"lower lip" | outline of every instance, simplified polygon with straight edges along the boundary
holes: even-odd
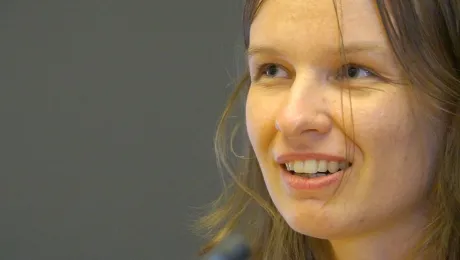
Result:
[[[290,187],[296,190],[317,190],[325,188],[339,182],[343,175],[343,170],[339,171],[335,173],[324,176],[312,178],[308,178],[295,175],[288,171],[282,166],[282,178],[285,183]]]

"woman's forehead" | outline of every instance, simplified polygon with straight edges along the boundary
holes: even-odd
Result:
[[[264,43],[271,42],[275,45],[279,45],[285,42],[300,41],[305,43],[306,41],[313,42],[317,44],[332,44],[336,47],[341,35],[345,45],[349,42],[380,42],[380,45],[385,45],[386,39],[385,33],[378,14],[378,10],[374,1],[370,0],[342,0],[338,1],[328,0],[265,0],[255,18],[251,26],[250,43],[260,42]],[[340,32],[338,26],[340,22]]]

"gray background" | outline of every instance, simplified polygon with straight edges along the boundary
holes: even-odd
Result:
[[[2,0],[0,4],[0,134],[0,259],[192,259],[201,241],[188,230],[194,207],[202,205],[215,197],[221,188],[212,149],[212,139],[217,120],[230,89],[229,85],[235,80],[240,41],[241,0],[159,1],[123,0]]]

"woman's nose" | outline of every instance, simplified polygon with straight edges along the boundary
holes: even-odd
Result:
[[[276,118],[276,128],[285,136],[291,138],[300,137],[310,133],[317,135],[329,132],[333,124],[332,120],[329,113],[324,91],[324,86],[311,86],[315,83],[301,82],[295,82],[292,86],[289,93]]]

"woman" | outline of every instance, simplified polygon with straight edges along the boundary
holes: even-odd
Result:
[[[222,164],[230,173],[232,180],[210,214],[200,222],[204,228],[213,231],[211,242],[204,248],[205,253],[231,232],[243,233],[251,243],[252,259],[333,259],[337,260],[384,259],[460,259],[460,90],[458,69],[460,60],[460,2],[452,0],[427,0],[421,1],[399,0],[384,1],[360,0],[247,0],[244,11],[244,36],[248,59],[248,74],[237,87],[221,120],[216,141],[216,148]],[[224,146],[228,139],[224,129],[235,102],[240,94],[246,98],[246,126],[249,150],[248,157],[236,157],[240,163],[232,168]]]

